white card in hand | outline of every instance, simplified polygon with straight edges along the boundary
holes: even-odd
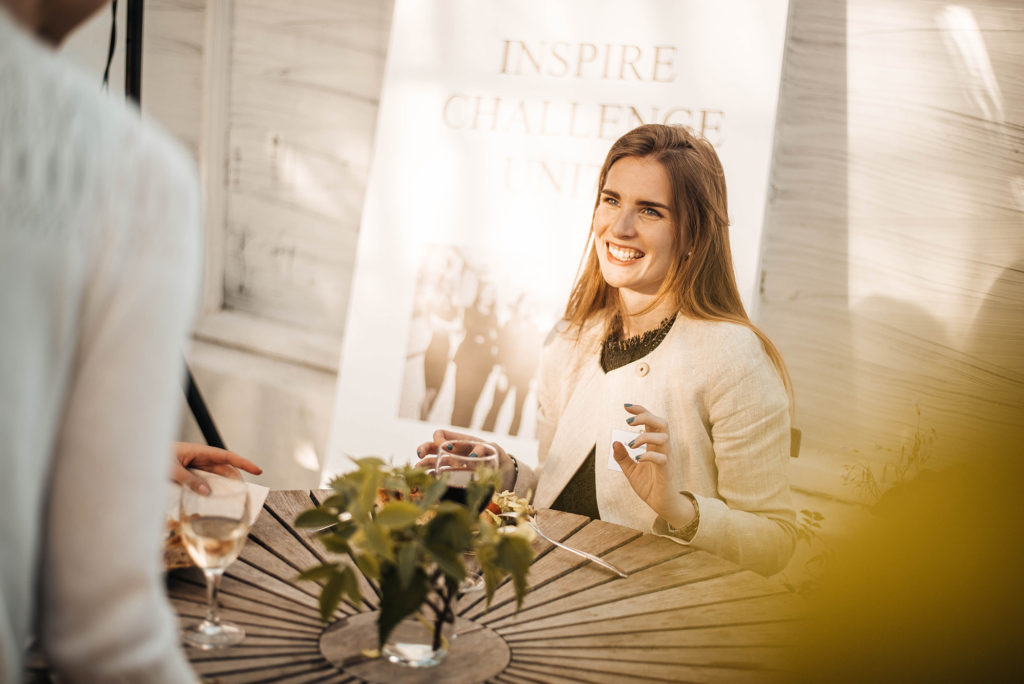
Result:
[[[641,433],[622,429],[612,429],[608,458],[608,469],[623,472],[614,456],[614,442],[621,442],[625,447],[630,457],[635,459],[636,455],[641,455],[646,452],[646,447],[642,445],[635,447],[628,446],[630,442],[634,440]]]

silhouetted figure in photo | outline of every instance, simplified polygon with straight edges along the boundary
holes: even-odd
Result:
[[[420,420],[427,420],[442,386],[450,359],[451,335],[457,323],[459,309],[451,302],[451,293],[439,292],[435,301],[431,303],[427,316],[432,332],[431,338],[424,355],[424,379],[425,391],[420,410]]]
[[[491,407],[482,427],[483,430],[493,432],[500,411],[510,390],[515,390],[513,417],[508,430],[508,434],[514,436],[519,434],[524,404],[537,368],[540,353],[541,333],[525,310],[524,297],[520,296],[516,303],[511,316],[502,326],[498,335],[498,354],[497,359],[502,376],[496,384]]]
[[[497,356],[497,320],[495,308],[495,295],[493,286],[481,284],[474,306],[465,309],[463,321],[465,336],[454,356],[456,368],[454,401],[451,421],[452,425],[464,427],[470,426],[475,408],[487,379],[493,369]]]

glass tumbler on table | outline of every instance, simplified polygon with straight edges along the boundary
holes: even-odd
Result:
[[[435,477],[446,476],[448,487],[441,499],[467,504],[467,496],[466,487],[481,474],[488,471],[497,472],[499,464],[497,452],[494,446],[488,443],[465,440],[453,440],[440,445],[433,472]],[[458,588],[463,593],[484,589],[484,580],[477,568],[475,553],[466,553],[463,558],[467,566],[468,575]],[[478,507],[478,514],[491,502],[492,488],[483,498]]]
[[[195,626],[182,632],[186,644],[206,650],[226,647],[241,642],[246,634],[240,626],[221,620],[218,611],[218,591],[223,572],[238,556],[246,540],[249,527],[249,505],[248,488],[244,481],[221,478],[207,480],[212,492],[203,496],[183,486],[180,507],[180,526],[183,543],[190,557],[204,573],[207,586],[207,617]]]

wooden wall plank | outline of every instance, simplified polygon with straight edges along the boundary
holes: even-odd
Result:
[[[1024,16],[1006,2],[960,2],[959,10],[937,0],[793,2],[783,73],[766,231],[760,322],[785,355],[796,384],[799,424],[804,431],[805,457],[827,463],[822,490],[833,486],[845,464],[863,459],[881,468],[917,430],[916,403],[921,406],[921,431],[936,429],[933,464],[979,458],[1014,447],[1021,434],[1024,412],[1024,251],[1021,147],[1024,95],[1022,79]],[[797,465],[797,481],[814,490],[814,477]],[[989,82],[979,70],[990,63]],[[964,53],[957,44],[979,48]]]

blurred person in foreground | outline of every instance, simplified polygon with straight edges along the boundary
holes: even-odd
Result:
[[[1020,494],[1024,465],[1019,458],[994,461],[985,454],[972,454],[971,463],[936,472],[925,471],[908,483],[895,486],[878,502],[864,526],[838,547],[819,588],[810,601],[810,618],[795,624],[796,657],[779,679],[786,682],[1007,682],[1024,680],[1024,666],[1019,653],[1024,634],[1020,619],[1024,606],[1024,550],[1020,540],[1024,522],[1024,499]]]
[[[707,140],[680,126],[643,125],[614,142],[602,166],[584,262],[566,306],[563,322],[550,336],[541,353],[538,392],[539,475],[497,446],[506,488],[523,495],[533,490],[535,506],[577,513],[661,535],[723,557],[768,576],[782,569],[793,553],[795,532],[787,469],[790,450],[790,405],[788,376],[779,351],[748,318],[737,289],[731,261],[725,175],[716,152]],[[417,450],[425,466],[444,440],[476,438],[440,429]]]
[[[176,426],[182,346],[197,306],[201,239],[199,187],[194,165],[176,143],[132,109],[103,97],[97,84],[64,61],[51,47],[106,2],[94,0],[0,0],[0,322],[0,402],[0,682],[21,681],[25,647],[34,634],[55,674],[63,681],[187,682],[197,680],[179,645],[177,624],[164,592],[161,560],[169,449]]]

